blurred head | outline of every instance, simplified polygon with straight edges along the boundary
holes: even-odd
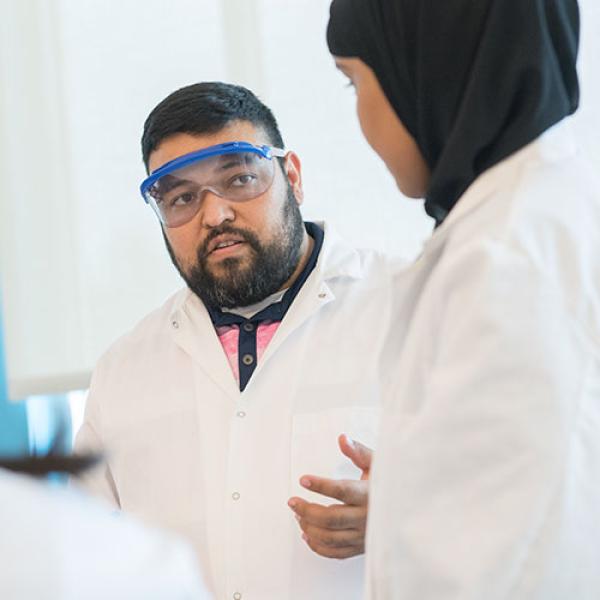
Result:
[[[532,141],[547,129],[577,109],[579,93],[576,69],[579,27],[577,0],[446,0],[442,2],[415,0],[333,0],[327,35],[328,44],[338,66],[352,81],[356,89],[358,115],[366,138],[394,175],[401,190],[410,195],[425,195],[427,212],[440,223],[472,182],[483,172]]]
[[[80,475],[97,464],[102,460],[102,456],[95,454],[73,455],[63,455],[52,452],[45,456],[34,456],[0,457],[0,469],[2,469],[35,477],[45,477],[51,474],[56,473],[69,474],[75,476]]]
[[[254,304],[285,287],[293,280],[308,242],[299,208],[303,198],[300,159],[292,152],[287,152],[282,159],[270,159],[275,161],[273,181],[264,193],[242,202],[218,195],[207,189],[202,192],[198,211],[192,219],[175,227],[163,226],[163,234],[172,260],[189,287],[206,305],[230,308]],[[189,86],[171,94],[152,111],[145,123],[142,144],[143,160],[150,173],[173,160],[193,152],[228,142],[245,142],[260,146],[284,147],[273,113],[253,94],[243,87],[219,83],[202,83]]]

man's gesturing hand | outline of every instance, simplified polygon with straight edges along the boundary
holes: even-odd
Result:
[[[301,485],[309,490],[343,502],[329,506],[308,502],[298,497],[292,497],[288,502],[296,517],[303,532],[302,537],[313,551],[325,557],[343,559],[364,553],[368,503],[368,481],[372,455],[372,450],[360,443],[352,440],[346,435],[340,435],[338,441],[341,452],[363,471],[360,480],[338,480],[323,478],[311,475],[304,475],[300,480]]]

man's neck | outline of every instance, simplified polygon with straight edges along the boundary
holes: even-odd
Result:
[[[296,280],[300,275],[305,267],[311,255],[314,245],[314,240],[305,230],[304,233],[300,252],[301,258],[297,266],[289,279],[280,287],[278,291],[287,289],[293,285]]]

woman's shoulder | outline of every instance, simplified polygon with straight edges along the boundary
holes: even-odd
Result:
[[[446,245],[455,247],[493,242],[512,248],[519,254],[527,255],[543,263],[564,252],[577,256],[600,250],[600,238],[597,234],[597,224],[600,220],[600,183],[585,158],[579,153],[570,136],[564,137],[565,131],[555,131],[547,139],[541,138],[482,176],[466,193],[457,206],[457,215],[450,214]],[[559,141],[565,141],[565,146],[560,146]]]

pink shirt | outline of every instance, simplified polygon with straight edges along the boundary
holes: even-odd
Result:
[[[216,331],[222,346],[233,372],[234,376],[239,385],[239,365],[238,361],[239,357],[238,349],[239,335],[239,325],[217,326]],[[267,321],[259,324],[256,333],[256,342],[257,364],[261,359],[268,345],[280,324],[280,321]]]

